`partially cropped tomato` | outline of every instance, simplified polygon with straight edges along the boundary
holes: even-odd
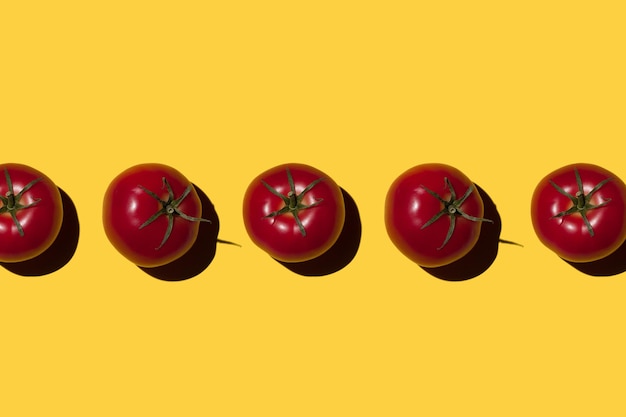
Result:
[[[133,166],[119,174],[110,184],[104,196],[103,213],[104,228],[108,238],[115,248],[130,261],[141,267],[155,267],[170,263],[185,254],[193,245],[198,235],[200,221],[209,221],[200,218],[202,211],[202,204],[192,183],[179,171],[167,165],[151,163]]]
[[[0,165],[0,262],[19,262],[31,259],[39,255],[51,246],[58,235],[63,221],[63,206],[60,192],[56,185],[47,176],[35,169],[21,164],[10,163]]]
[[[385,222],[389,238],[403,254],[419,265],[430,268],[444,266],[462,258],[472,249],[478,240],[482,222],[491,220],[483,219],[484,209],[483,201],[471,180],[456,168],[443,164],[432,163],[415,166],[404,172],[393,182],[388,191],[385,204]]]
[[[565,166],[552,172],[542,179],[536,187],[532,197],[531,216],[533,227],[540,241],[559,256],[568,261],[581,263],[599,260],[611,254],[623,244],[626,238],[626,186],[622,180],[611,172],[599,166],[585,163],[578,163]]]
[[[285,262],[301,262],[316,258],[328,250],[337,240],[343,227],[345,216],[345,207],[341,189],[328,175],[313,167],[302,164],[292,163],[274,167],[257,176],[250,184],[245,193],[243,205],[243,218],[246,229],[253,242],[277,260]]]

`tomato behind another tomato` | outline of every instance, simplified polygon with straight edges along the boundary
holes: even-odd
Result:
[[[291,163],[277,166],[258,175],[249,185],[243,198],[243,218],[246,229],[253,242],[277,260],[285,262],[301,262],[313,259],[322,255],[336,242],[341,232],[345,218],[345,208],[341,189],[330,177],[318,169],[304,164]],[[293,210],[289,210],[289,205],[293,206]]]
[[[622,180],[611,172],[597,165],[581,163],[564,166],[550,173],[539,182],[534,191],[531,204],[531,218],[534,229],[541,242],[564,260],[581,263],[596,261],[610,255],[622,245],[626,238],[626,186]]]

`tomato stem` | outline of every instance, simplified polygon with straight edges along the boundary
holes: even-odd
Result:
[[[513,245],[523,247],[523,245],[519,243],[513,241],[501,239],[498,239],[499,244],[500,243]]]
[[[241,247],[241,245],[235,242],[219,239],[217,239],[217,242],[220,243],[230,245]]]
[[[287,195],[283,195],[265,181],[261,180],[262,184],[273,194],[282,199],[285,205],[279,210],[270,213],[263,217],[268,218],[272,218],[283,214],[290,213],[293,215],[300,232],[304,238],[306,235],[306,231],[299,217],[299,212],[302,210],[314,207],[320,204],[324,199],[317,199],[311,204],[308,205],[301,203],[306,193],[310,191],[313,187],[323,180],[323,178],[319,178],[310,183],[300,194],[296,193],[294,180],[288,167],[286,169],[290,190]]]
[[[440,250],[448,243],[454,232],[456,225],[456,218],[460,216],[466,219],[474,222],[483,221],[493,223],[493,221],[489,219],[481,218],[469,215],[462,210],[461,206],[474,190],[474,186],[470,185],[462,197],[457,200],[454,188],[448,178],[444,177],[444,182],[450,193],[450,199],[448,200],[443,199],[439,194],[423,185],[420,186],[431,195],[439,200],[444,207],[421,227],[421,230],[431,225],[444,215],[448,215],[450,224],[445,238],[441,246],[436,249]]]
[[[17,218],[17,212],[23,209],[32,207],[39,203],[42,200],[38,198],[29,204],[25,205],[21,204],[20,201],[24,193],[30,189],[35,184],[43,179],[40,177],[35,179],[30,182],[15,196],[12,180],[6,167],[4,171],[8,190],[4,196],[0,196],[3,205],[0,209],[0,214],[9,213],[21,237],[25,235],[21,224]]]
[[[186,214],[179,209],[179,206],[192,190],[193,185],[189,184],[180,197],[175,198],[174,193],[169,183],[164,176],[162,179],[163,184],[163,188],[167,188],[168,194],[168,198],[165,202],[155,193],[139,184],[139,187],[145,192],[161,204],[161,208],[140,226],[139,229],[142,229],[150,224],[163,215],[167,216],[168,224],[165,234],[159,246],[154,249],[159,250],[166,243],[170,236],[174,225],[174,217],[178,216],[188,221],[199,222],[201,221],[211,223],[211,221],[207,219],[193,217]]]
[[[552,218],[558,218],[577,213],[579,213],[582,217],[590,236],[594,236],[594,230],[588,219],[587,214],[588,211],[606,206],[611,201],[610,197],[601,203],[596,205],[591,203],[591,199],[595,193],[607,183],[613,179],[611,178],[606,178],[599,183],[587,194],[584,193],[582,181],[580,174],[576,167],[574,170],[578,189],[574,196],[566,191],[552,180],[549,180],[550,184],[560,193],[570,199],[573,205],[569,209],[552,216]]]

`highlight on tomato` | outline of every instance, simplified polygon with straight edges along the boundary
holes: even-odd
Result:
[[[169,264],[188,252],[196,240],[200,222],[210,222],[201,218],[202,208],[201,201],[192,183],[179,171],[167,165],[155,163],[147,163],[130,167],[113,179],[105,192],[103,206],[103,222],[106,235],[114,247],[125,257],[138,266],[150,268]]]
[[[41,172],[29,166],[16,163],[6,163],[0,165],[0,262],[14,263],[32,259],[41,254],[52,245],[59,233],[63,219],[63,206],[60,191],[51,179]]]
[[[341,189],[331,177],[314,167],[299,163],[289,163],[273,167],[263,172],[253,179],[246,190],[243,201],[243,218],[246,231],[253,242],[276,260],[289,263],[302,262],[317,258],[330,249],[337,240],[343,228],[345,217],[345,206]]]
[[[618,176],[602,167],[587,163],[576,163],[559,168],[545,176],[536,186],[531,200],[531,218],[534,229],[540,241],[564,260],[577,263],[593,262],[605,258],[619,248],[626,239],[626,185]]]
[[[459,170],[449,165],[438,163],[428,163],[415,166],[407,170],[393,181],[386,196],[384,217],[387,232],[394,245],[408,258],[422,267],[435,268],[450,264],[464,257],[476,244],[479,238],[482,224],[486,222],[493,223],[493,220],[483,218],[484,206],[482,199],[473,182]]]

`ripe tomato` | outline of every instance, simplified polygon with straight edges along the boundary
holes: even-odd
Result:
[[[604,258],[613,252],[623,244],[626,238],[626,186],[622,180],[608,170],[592,164],[578,163],[560,168],[544,177],[536,187],[532,197],[531,208],[531,218],[534,229],[541,242],[563,259],[573,262],[590,262]]]
[[[56,185],[47,176],[35,169],[21,164],[10,163],[0,165],[0,262],[19,262],[31,259],[39,255],[51,246],[58,235],[63,221],[63,206],[60,192]]]
[[[302,262],[316,258],[328,250],[337,240],[343,227],[345,216],[345,207],[341,189],[330,177],[313,167],[302,164],[291,163],[274,167],[262,173],[251,182],[245,193],[243,205],[243,216],[246,229],[253,242],[277,260],[285,262]]]
[[[106,235],[115,248],[130,261],[141,267],[155,267],[167,264],[179,258],[191,248],[197,237],[200,221],[209,221],[201,218],[202,204],[192,183],[181,173],[175,169],[166,165],[151,163],[133,166],[119,174],[110,184],[104,196],[103,213],[103,222]]]
[[[465,256],[474,246],[478,240],[482,222],[491,220],[483,219],[484,209],[483,201],[471,180],[457,169],[448,165],[431,163],[416,166],[404,172],[393,182],[388,191],[385,204],[385,224],[390,239],[403,254],[420,266],[431,268],[447,265]]]

